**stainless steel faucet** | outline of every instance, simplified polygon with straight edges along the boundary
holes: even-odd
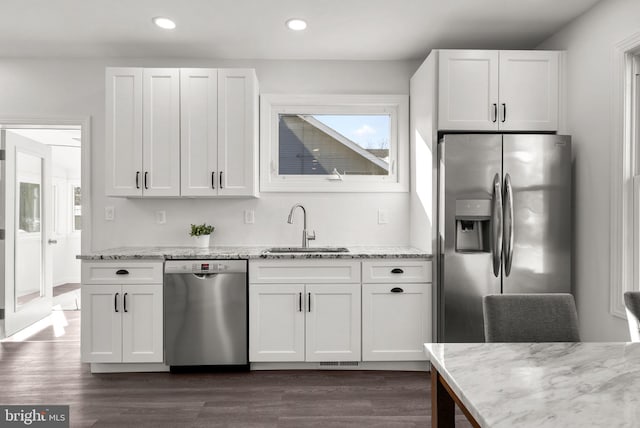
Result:
[[[302,248],[308,248],[308,244],[310,240],[316,240],[315,230],[311,235],[307,231],[307,217],[305,208],[300,204],[295,204],[291,209],[287,221],[289,224],[293,224],[293,215],[296,208],[301,208],[303,213],[303,220],[302,243]]]

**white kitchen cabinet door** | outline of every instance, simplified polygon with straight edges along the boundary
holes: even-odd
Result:
[[[144,69],[143,74],[143,170],[142,179],[144,196],[179,196],[180,192],[180,92],[179,69]]]
[[[251,284],[249,299],[249,359],[253,362],[300,362],[305,360],[305,327],[304,286],[299,284]]]
[[[122,290],[121,285],[83,285],[81,291],[81,297],[83,304],[81,315],[81,356],[83,362],[98,363],[121,362],[122,358],[122,320],[121,316],[122,306],[121,302]]]
[[[363,361],[411,361],[426,360],[423,344],[431,341],[431,284],[403,284],[363,284],[362,295],[362,344]]]
[[[122,287],[122,362],[129,363],[143,363],[163,362],[163,285],[126,285]]]
[[[106,188],[106,196],[142,196],[142,155],[143,133],[142,125],[143,107],[143,73],[142,68],[106,68],[105,116]]]
[[[216,196],[218,192],[218,161],[217,157],[218,145],[218,103],[217,88],[218,83],[217,70],[213,69],[180,69],[181,128],[181,196]]]
[[[218,69],[218,195],[233,196],[257,196],[258,146],[258,86],[255,71],[247,69]]]
[[[361,307],[360,284],[318,284],[306,286],[307,313],[306,318],[306,361],[314,362],[337,361],[361,361]]]
[[[439,50],[439,88],[438,129],[443,130],[466,130],[487,131],[498,130],[498,102],[499,56],[498,51],[484,50]]]
[[[559,51],[500,51],[500,82],[499,86],[500,100],[500,130],[511,131],[556,131],[558,127],[559,81]]]

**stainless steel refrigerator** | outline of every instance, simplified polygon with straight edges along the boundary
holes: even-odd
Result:
[[[438,342],[484,342],[482,296],[487,294],[567,292],[571,290],[571,146],[570,136],[538,134],[452,134],[443,136],[438,145],[436,193],[437,203],[436,263]]]

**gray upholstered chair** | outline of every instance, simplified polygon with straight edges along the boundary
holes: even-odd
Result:
[[[485,342],[580,342],[577,314],[574,298],[571,294],[557,293],[549,294],[512,294],[490,295],[484,296],[483,302]]]
[[[640,291],[624,292],[624,299],[630,336],[632,342],[640,342]]]

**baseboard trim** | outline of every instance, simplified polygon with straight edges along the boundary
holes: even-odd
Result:
[[[144,372],[169,372],[169,366],[162,363],[91,363],[91,373],[121,373]]]
[[[251,370],[368,370],[391,371],[418,371],[425,372],[430,371],[430,365],[429,361],[404,361],[402,362],[360,362],[356,365],[352,365],[350,361],[348,365],[322,365],[318,362],[251,362]]]

